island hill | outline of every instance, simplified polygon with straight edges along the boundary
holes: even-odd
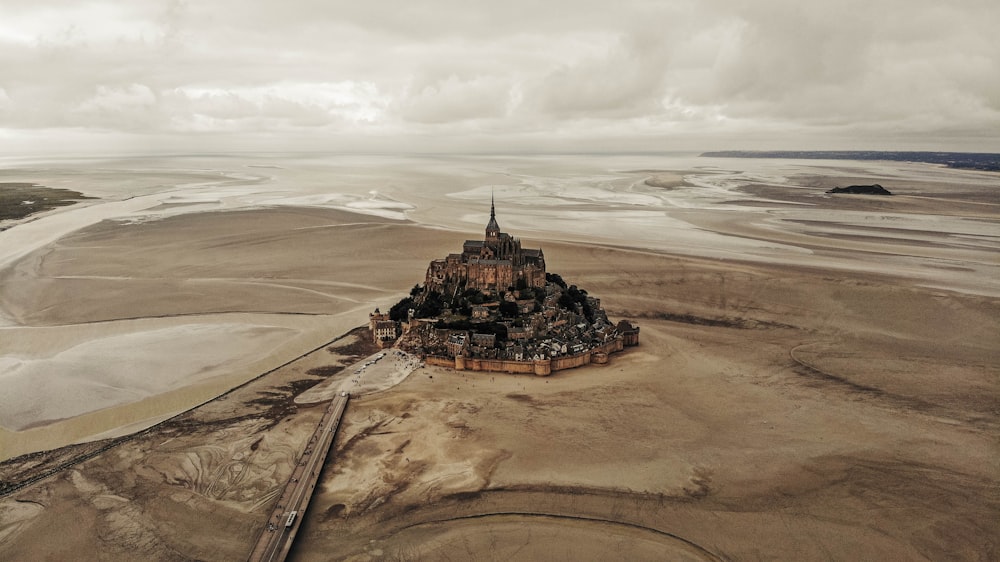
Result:
[[[463,370],[535,374],[543,377],[557,371],[594,363],[607,364],[609,355],[638,344],[639,328],[627,319],[613,325],[598,300],[574,285],[568,285],[560,275],[546,272],[543,250],[522,248],[520,240],[500,231],[494,207],[492,203],[484,240],[467,240],[462,252],[431,261],[423,285],[415,285],[408,296],[397,303],[386,313],[376,310],[370,316],[370,328],[376,343],[384,347],[394,345],[423,357],[426,363]]]

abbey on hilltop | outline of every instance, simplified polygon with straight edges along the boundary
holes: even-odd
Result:
[[[386,313],[376,309],[369,319],[373,339],[381,346],[396,346],[421,356],[427,363],[462,370],[534,374],[545,376],[557,371],[586,365],[607,363],[610,355],[639,343],[639,327],[627,320],[613,324],[597,299],[575,285],[568,285],[559,275],[547,272],[542,250],[522,248],[520,240],[500,231],[493,201],[484,240],[466,240],[461,251],[430,262],[423,287],[418,284]]]
[[[462,253],[449,254],[446,258],[431,261],[426,273],[425,288],[448,294],[458,286],[490,293],[520,285],[529,287],[542,288],[546,285],[546,272],[544,255],[541,249],[523,249],[520,240],[500,231],[495,212],[495,205],[491,198],[490,218],[486,227],[484,240],[465,240]]]

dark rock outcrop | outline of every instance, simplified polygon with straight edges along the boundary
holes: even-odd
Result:
[[[878,184],[873,184],[871,185],[853,185],[845,187],[836,187],[826,192],[830,194],[836,194],[840,193],[847,194],[884,195],[891,195],[893,194]]]

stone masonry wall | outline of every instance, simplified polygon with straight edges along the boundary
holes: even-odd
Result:
[[[557,371],[583,366],[592,363],[594,354],[610,355],[622,351],[624,347],[622,339],[618,338],[581,354],[559,357],[554,359],[513,361],[465,357],[460,355],[453,359],[441,356],[427,356],[425,360],[426,364],[456,369],[461,371],[494,372],[524,374],[534,374],[538,376],[545,376]],[[594,363],[602,364],[606,362],[606,357]]]

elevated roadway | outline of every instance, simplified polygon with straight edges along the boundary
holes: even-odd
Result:
[[[334,398],[309,441],[305,451],[296,464],[288,481],[255,545],[248,558],[249,562],[280,562],[285,560],[299,529],[303,515],[307,508],[320,473],[324,465],[349,399],[348,393],[341,393]]]

